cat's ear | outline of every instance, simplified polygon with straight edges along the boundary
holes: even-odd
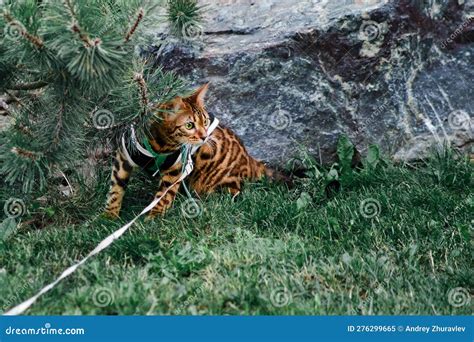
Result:
[[[178,96],[172,100],[170,104],[171,104],[170,109],[175,113],[176,113],[185,106],[183,101],[181,97]]]
[[[180,97],[176,97],[171,100],[163,104],[158,107],[158,115],[166,118],[168,117],[169,118],[173,116],[181,109],[185,106],[183,99]]]
[[[160,106],[160,108],[166,111],[167,112],[165,112],[167,116],[176,114],[177,112],[185,106],[184,102],[182,98],[178,96],[174,98],[168,102]]]
[[[204,105],[204,98],[207,92],[209,85],[209,83],[206,83],[198,88],[192,95],[187,98],[187,100],[198,105],[199,106],[203,107]]]

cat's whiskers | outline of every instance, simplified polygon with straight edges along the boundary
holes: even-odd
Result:
[[[209,137],[205,143],[204,145],[206,145],[213,149],[213,151],[216,147],[217,149],[217,142],[212,138],[214,137]]]

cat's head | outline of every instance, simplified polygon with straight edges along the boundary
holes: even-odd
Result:
[[[208,83],[197,89],[194,93],[187,97],[177,97],[167,103],[160,106],[160,115],[162,119],[159,123],[152,125],[151,129],[152,137],[156,139],[158,143],[163,142],[167,145],[177,148],[184,144],[198,145],[203,143],[207,137],[207,130],[210,124],[210,118],[205,108],[204,102],[204,98],[208,88]]]

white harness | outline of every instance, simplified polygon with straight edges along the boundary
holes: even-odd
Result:
[[[215,117],[213,121],[207,130],[207,136],[205,140],[201,143],[197,145],[188,145],[187,148],[190,148],[190,156],[194,155],[201,146],[207,142],[213,132],[217,127],[220,121]],[[155,158],[150,152],[139,143],[136,137],[135,129],[133,125],[130,126],[131,132],[131,141],[138,151],[144,155],[150,158]],[[126,143],[125,134],[122,137],[122,151],[125,157],[130,164],[131,165],[136,168],[139,167],[133,160],[130,156],[129,152],[128,152]],[[183,160],[183,150],[181,152],[173,165],[177,164],[181,160]],[[160,171],[158,170],[152,175],[154,176]]]

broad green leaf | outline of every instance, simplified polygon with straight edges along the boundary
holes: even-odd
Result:
[[[335,168],[331,168],[331,170],[327,173],[326,177],[326,181],[329,182],[340,179],[339,178],[339,175],[337,170]]]
[[[9,236],[13,234],[17,227],[17,224],[14,218],[8,218],[6,219],[0,223],[0,239],[1,241],[5,241]]]
[[[337,147],[337,153],[341,167],[341,174],[347,174],[351,173],[351,164],[354,153],[354,147],[352,143],[346,135],[342,135],[339,139]]]
[[[301,210],[307,207],[311,201],[311,196],[306,192],[302,192],[297,200],[296,205],[297,203],[297,209],[300,210]]]
[[[55,209],[52,207],[48,207],[44,209],[44,211],[49,217],[53,217],[55,214]]]
[[[366,167],[374,169],[377,165],[379,162],[380,158],[380,154],[379,147],[376,145],[373,144],[368,147],[368,151],[366,161]]]

